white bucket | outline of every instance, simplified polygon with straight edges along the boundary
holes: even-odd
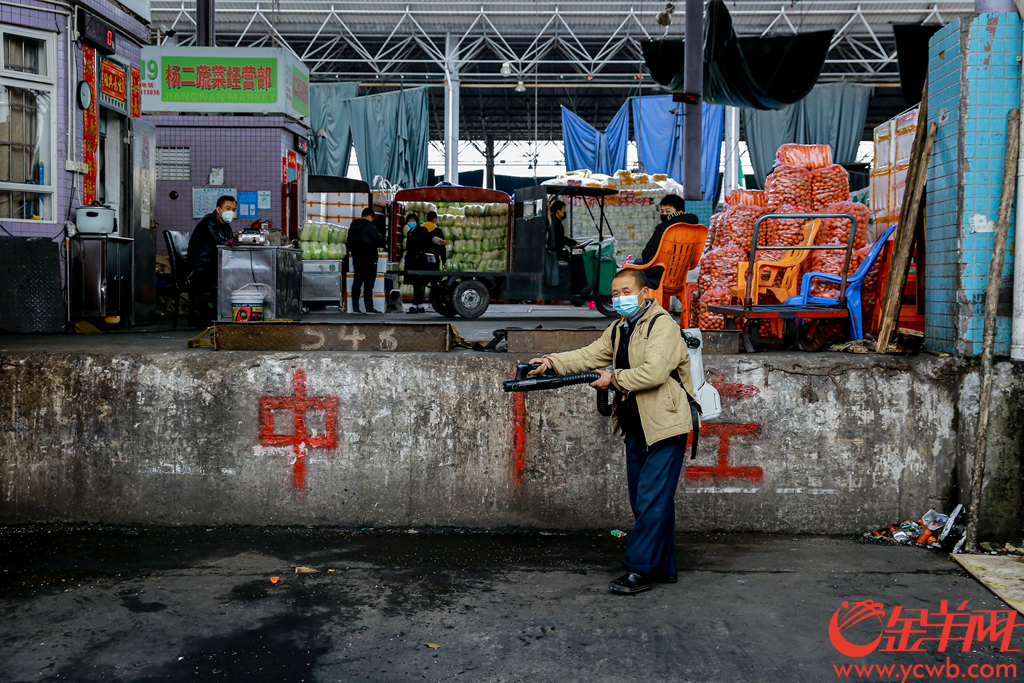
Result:
[[[233,291],[231,296],[232,306],[232,321],[237,322],[255,322],[264,320],[264,310],[265,294],[263,290],[264,284],[254,283]]]

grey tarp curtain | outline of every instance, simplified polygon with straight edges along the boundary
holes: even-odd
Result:
[[[805,99],[778,111],[742,110],[743,123],[755,180],[760,187],[774,164],[776,152],[781,145],[786,143],[809,144],[829,144],[833,150],[833,162],[843,164],[855,163],[866,117],[872,87],[842,83],[817,85]]]
[[[349,143],[355,145],[361,177],[369,183],[378,175],[402,187],[421,187],[427,184],[429,133],[427,106],[427,93],[425,88],[413,88],[377,95],[344,99],[324,96],[322,103],[330,112],[313,112],[313,121],[329,122],[333,128],[324,128],[327,138],[317,136],[319,129],[314,127],[314,137],[318,138],[318,149],[324,147],[324,153],[313,155],[311,161],[312,173],[344,176],[347,171]],[[315,92],[318,87],[330,87],[317,85],[310,88]],[[319,97],[314,97],[313,103],[321,101]]]
[[[311,134],[309,156],[309,164],[313,174],[328,175],[342,177],[347,175],[350,154],[351,136],[348,120],[341,117],[346,107],[340,103],[358,96],[358,83],[354,82],[331,84],[310,84],[310,96]]]

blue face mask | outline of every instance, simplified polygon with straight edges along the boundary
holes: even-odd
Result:
[[[634,316],[641,309],[640,294],[635,295],[626,295],[618,297],[613,297],[612,302],[614,310],[618,313],[628,318]]]
[[[417,223],[415,221],[411,221],[408,223],[408,227],[411,229],[417,227]]]

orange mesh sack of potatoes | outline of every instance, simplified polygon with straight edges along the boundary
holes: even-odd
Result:
[[[836,202],[845,202],[850,201],[849,174],[841,165],[831,165],[811,171],[812,202],[811,206],[817,211],[821,211],[829,204]]]
[[[721,245],[721,242],[724,237],[723,221],[724,217],[724,212],[720,212],[712,215],[709,224],[709,229],[704,251],[706,252]]]
[[[812,193],[811,172],[802,166],[778,165],[766,180],[767,209],[771,212],[777,212],[781,206],[788,204],[795,206],[812,206]]]
[[[767,198],[764,191],[758,190],[746,190],[738,189],[729,193],[726,197],[725,202],[727,206],[745,205],[767,207]]]
[[[747,259],[747,252],[731,245],[727,245],[713,249],[703,256],[700,262],[700,271],[698,279],[698,289],[703,293],[718,288],[729,289],[736,286],[738,263]]]
[[[735,205],[727,208],[723,214],[723,226],[725,239],[719,243],[724,244],[731,244],[747,252],[751,246],[755,221],[767,211],[762,207],[743,205]],[[758,247],[771,244],[768,232],[761,223],[758,238]]]
[[[801,166],[808,169],[814,169],[832,165],[832,157],[830,145],[813,145],[783,144],[777,151],[776,165]]]
[[[725,319],[723,315],[709,311],[707,305],[728,305],[731,300],[731,294],[728,289],[716,288],[707,291],[700,298],[700,302],[697,308],[697,321],[699,329],[704,330],[718,330],[725,329]]]
[[[846,250],[842,248],[834,250],[815,251],[811,270],[828,273],[840,277],[846,256]],[[839,293],[839,284],[818,280],[812,280],[811,285],[812,289],[811,296],[827,298],[837,298]],[[847,279],[855,272],[865,258],[864,250],[857,250],[852,253],[847,275]]]
[[[857,224],[856,232],[854,238],[854,248],[859,249],[867,244],[868,223],[870,218],[870,210],[866,205],[848,201],[830,203],[824,208],[824,212],[831,213],[850,213],[855,217]],[[815,241],[818,245],[833,244],[848,244],[852,222],[846,218],[827,218],[822,220],[822,224]]]

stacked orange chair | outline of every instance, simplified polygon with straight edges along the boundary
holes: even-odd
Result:
[[[783,303],[790,297],[799,295],[802,273],[802,265],[812,252],[811,250],[788,250],[779,261],[755,261],[754,271],[759,274],[751,286],[751,304],[757,305],[761,294],[772,293],[778,303]],[[749,262],[739,262],[737,272],[737,286],[731,290],[732,296],[742,302],[746,294],[746,281]],[[800,246],[809,246],[813,244],[822,223],[821,219],[815,219],[806,222],[804,226],[804,237]],[[783,321],[779,319],[770,320],[772,334],[777,337],[782,337]]]
[[[670,296],[678,296],[682,302],[681,327],[688,327],[690,319],[690,302],[687,296],[687,276],[689,271],[697,267],[702,255],[708,231],[707,226],[677,223],[667,227],[660,242],[657,253],[650,263],[640,265],[628,264],[623,267],[646,270],[656,267],[665,268],[658,287],[654,294],[654,299],[668,311]]]

